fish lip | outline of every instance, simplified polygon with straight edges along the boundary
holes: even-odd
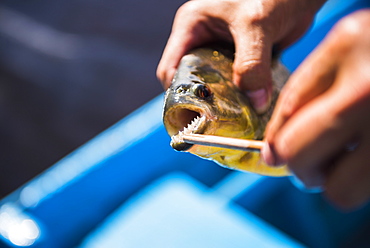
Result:
[[[206,128],[207,121],[212,120],[212,115],[206,109],[195,106],[176,106],[168,110],[164,116],[164,122],[168,133],[172,138],[171,144],[170,144],[172,148],[178,151],[185,151],[191,148],[194,145],[181,141],[175,137],[180,136],[180,132],[183,132],[188,127],[189,127],[191,122],[198,117],[200,118],[195,126],[191,126],[191,130],[186,131],[195,134],[203,134]]]

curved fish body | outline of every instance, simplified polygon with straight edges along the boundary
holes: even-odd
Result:
[[[246,98],[232,82],[232,74],[233,54],[230,50],[209,48],[198,48],[183,57],[180,63],[170,88],[166,91],[163,115],[164,124],[168,133],[172,138],[171,145],[175,150],[189,152],[203,158],[212,160],[223,166],[234,169],[272,176],[285,176],[289,174],[286,166],[276,167],[271,167],[265,164],[261,158],[259,152],[251,152],[184,143],[177,138],[181,132],[199,134],[203,134],[246,139],[263,140],[265,127],[272,113],[273,106],[263,115],[257,115]],[[289,74],[284,66],[277,62],[275,62],[272,71],[274,84],[272,106],[276,100],[279,91],[287,79]]]

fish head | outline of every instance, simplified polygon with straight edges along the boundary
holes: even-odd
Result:
[[[163,116],[164,124],[168,133],[172,138],[171,146],[176,150],[181,151],[189,151],[201,156],[212,154],[211,148],[204,149],[204,146],[200,149],[198,145],[193,145],[179,141],[176,137],[180,132],[252,139],[257,139],[262,138],[263,133],[259,127],[258,119],[247,99],[232,82],[232,58],[228,57],[214,49],[207,49],[201,48],[190,53],[182,58],[174,78],[171,85],[166,92]]]

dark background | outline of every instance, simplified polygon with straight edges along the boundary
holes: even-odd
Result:
[[[162,88],[155,76],[156,67],[168,37],[176,10],[186,0],[163,0],[159,1],[147,0],[69,0],[58,1],[42,0],[26,0],[22,1],[6,0],[0,3],[0,198],[11,192],[96,135],[162,92]]]

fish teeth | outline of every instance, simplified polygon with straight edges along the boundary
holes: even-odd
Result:
[[[191,134],[193,130],[193,128],[192,130],[189,126],[186,128],[184,128],[183,133],[184,134]]]
[[[182,136],[183,138],[183,132],[179,132],[179,134],[175,135],[174,134],[171,138],[171,143],[175,144],[178,143],[182,143],[183,141]]]
[[[185,126],[183,130],[178,132],[178,134],[171,137],[172,138],[172,142],[176,143],[183,142],[182,137],[184,135],[188,135],[193,133],[198,127],[200,123],[206,119],[206,117],[204,116],[196,116],[186,127]]]
[[[198,116],[196,117],[187,125],[187,129],[190,129],[191,131],[195,131],[193,130],[196,129],[203,117]]]
[[[181,131],[179,131],[175,136],[174,134],[171,138],[171,145],[175,144],[184,143],[183,136],[186,135],[193,134],[193,132],[197,129],[200,124],[201,123],[206,120],[206,117],[204,116],[197,116]]]

